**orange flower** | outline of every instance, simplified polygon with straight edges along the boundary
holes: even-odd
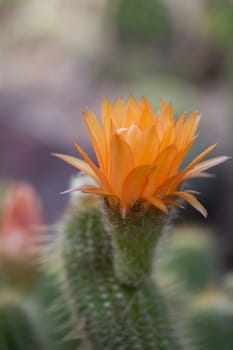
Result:
[[[54,154],[58,157],[92,177],[97,182],[96,186],[85,185],[71,190],[78,190],[103,196],[107,198],[110,206],[117,205],[124,218],[136,202],[142,205],[148,203],[167,214],[169,206],[183,207],[176,201],[180,198],[189,203],[205,217],[207,216],[207,211],[196,198],[191,190],[180,190],[180,185],[186,180],[196,177],[208,177],[206,170],[223,162],[229,158],[225,156],[220,156],[201,162],[217,145],[208,147],[184,168],[180,169],[183,160],[197,137],[196,133],[200,118],[199,112],[192,112],[187,118],[185,113],[181,114],[178,120],[174,119],[172,105],[162,100],[160,104],[160,109],[156,114],[147,99],[144,97],[137,101],[131,96],[126,103],[120,98],[113,105],[107,100],[103,101],[101,110],[102,126],[98,122],[94,114],[89,110],[84,113],[84,118],[89,135],[100,167],[97,167],[79,145],[73,142],[74,147],[84,160],[78,159],[73,156]]]

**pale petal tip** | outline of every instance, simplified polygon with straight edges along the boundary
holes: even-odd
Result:
[[[62,160],[66,162],[65,158],[66,156],[66,155],[59,153],[51,153],[51,156],[55,157]]]
[[[57,158],[60,158],[61,154],[52,152],[50,155]]]
[[[73,189],[70,189],[66,190],[59,192],[60,195],[63,195],[71,192],[72,190]]]
[[[125,219],[127,214],[127,208],[124,206],[120,206],[120,212],[123,219]]]
[[[207,219],[208,213],[208,211],[203,207],[201,208],[200,208],[199,212],[202,214],[205,219]]]
[[[75,191],[82,191],[81,188],[77,187],[69,189],[68,189],[59,193],[61,195],[62,195],[74,192]]]
[[[220,156],[216,158],[216,165],[223,163],[228,160],[232,159],[232,157],[230,156]]]

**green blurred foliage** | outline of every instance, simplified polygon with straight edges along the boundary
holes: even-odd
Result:
[[[212,293],[210,290],[205,295],[201,295],[188,309],[190,326],[199,348],[205,350],[232,350],[233,342],[233,304],[230,298],[222,293]]]
[[[210,232],[200,227],[182,226],[175,230],[175,233],[169,240],[158,265],[156,276],[167,296],[168,304],[170,304],[173,316],[177,321],[177,330],[180,334],[184,334],[184,328],[186,335],[194,349],[204,350],[231,350],[233,345],[233,307],[231,290],[231,273],[228,277],[228,281],[224,282],[224,278],[220,272],[219,264],[214,243],[211,237]],[[189,344],[185,349],[193,349]]]
[[[231,45],[233,33],[233,3],[222,1],[214,4],[208,9],[206,14],[205,19],[206,20],[205,25],[211,41],[228,51],[232,51],[232,45]]]
[[[0,0],[0,11],[6,9],[10,8],[8,9],[14,8],[14,6],[18,6],[22,5],[27,1],[29,0]]]
[[[164,276],[168,276],[175,281],[178,281],[183,290],[190,294],[196,293],[214,284],[217,277],[216,257],[213,251],[213,244],[208,235],[208,238],[205,231],[201,235],[198,230],[191,227],[184,228],[180,228],[176,234],[171,237],[170,241],[165,253],[166,257],[161,265],[161,280]]]
[[[171,21],[168,10],[163,1],[159,0],[118,0],[117,7],[115,13],[115,22],[116,26],[120,39],[124,42],[130,42],[137,43],[141,45],[148,43],[155,43],[156,40],[164,40],[169,38],[171,34]]]
[[[217,49],[222,51],[224,58],[225,56],[224,62],[225,76],[231,90],[232,92],[233,86],[233,66],[232,62],[233,58],[232,39],[233,35],[233,2],[226,0],[221,1],[215,1],[211,2],[209,7],[206,12],[204,16],[204,27],[207,34],[207,40],[217,47]]]

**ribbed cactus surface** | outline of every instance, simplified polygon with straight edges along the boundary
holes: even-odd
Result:
[[[114,275],[112,264],[112,249],[109,235],[105,230],[99,210],[95,208],[79,211],[68,217],[63,227],[62,254],[61,258],[64,263],[65,280],[64,284],[72,313],[73,331],[78,332],[82,336],[83,344],[83,349],[108,349],[131,350],[135,349],[156,350],[175,350],[180,348],[173,333],[159,289],[149,277],[140,285],[136,287],[127,287],[120,284]]]
[[[194,301],[187,306],[187,311],[189,326],[190,327],[198,349],[203,350],[233,350],[233,303],[231,298],[226,294],[217,290],[207,290],[206,292],[196,297]]]
[[[233,303],[231,289],[231,280],[229,279],[227,284],[224,289],[224,280],[220,277],[214,242],[212,241],[211,237],[205,229],[198,227],[180,227],[175,234],[170,239],[169,244],[160,262],[156,277],[164,288],[166,299],[172,306],[181,334],[187,333],[186,339],[181,339],[189,343],[184,349],[207,350],[233,350]]]
[[[27,350],[31,349],[36,350],[46,350],[45,345],[43,341],[40,337],[38,330],[30,315],[24,307],[21,307],[20,303],[10,299],[6,300],[2,300],[3,295],[1,295],[0,306],[0,350]]]

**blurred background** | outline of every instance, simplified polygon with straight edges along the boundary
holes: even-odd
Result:
[[[190,154],[190,158],[211,144],[219,143],[214,155],[231,155],[233,147],[233,14],[233,2],[229,0],[91,0],[0,0],[0,192],[13,180],[27,180],[36,187],[43,200],[47,223],[53,223],[61,215],[69,197],[58,193],[67,189],[70,177],[75,174],[75,170],[57,159],[51,157],[51,152],[74,154],[70,141],[75,139],[93,157],[82,118],[82,111],[88,107],[99,114],[101,100],[105,97],[113,101],[120,96],[126,98],[131,94],[136,97],[147,96],[157,109],[160,97],[172,102],[177,116],[183,111],[199,110],[202,115],[200,135]],[[210,213],[207,222],[187,206],[178,219],[182,222],[188,220],[211,226],[218,240],[219,250],[226,268],[233,267],[233,193],[232,160],[212,171],[217,175],[216,179],[195,182],[194,187],[202,190],[201,200]]]

